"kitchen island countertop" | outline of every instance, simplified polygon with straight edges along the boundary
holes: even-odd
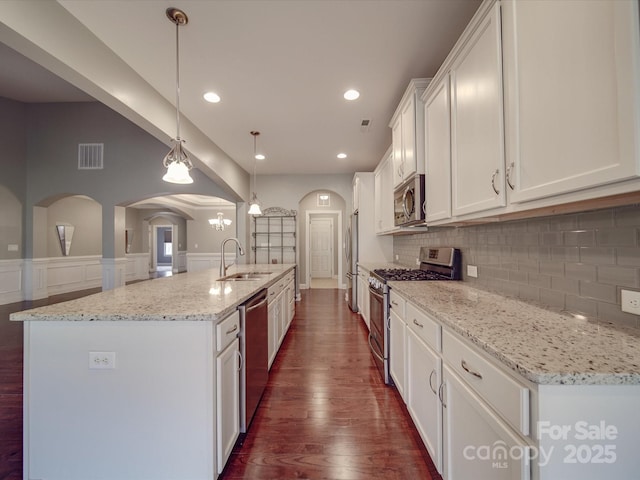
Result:
[[[602,321],[550,310],[490,292],[474,288],[463,282],[447,282],[393,281],[388,284],[395,291],[412,302],[445,326],[461,335],[498,360],[527,379],[538,384],[607,385],[640,384],[640,332],[634,329],[622,327]]]
[[[249,272],[269,272],[263,278],[247,281],[220,281],[217,269],[183,273],[177,275],[132,284],[69,301],[13,313],[9,316],[12,321],[34,321],[43,320],[66,321],[137,321],[154,320],[183,321],[217,321],[224,318],[260,290],[268,287],[296,266],[292,264],[248,264],[246,265],[235,265],[228,269],[227,275]]]

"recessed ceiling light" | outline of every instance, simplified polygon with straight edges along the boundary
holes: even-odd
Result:
[[[337,158],[342,159],[347,158],[347,154],[343,153],[339,153],[337,156]]]
[[[256,154],[255,157],[255,159],[260,160],[264,160],[266,158],[265,155],[261,154]]]
[[[203,96],[206,101],[212,103],[217,103],[221,100],[220,96],[213,92],[206,92]]]
[[[347,90],[344,94],[344,98],[347,100],[356,100],[358,97],[359,99],[360,94],[357,90],[351,89],[349,90]]]

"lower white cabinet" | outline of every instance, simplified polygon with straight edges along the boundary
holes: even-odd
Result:
[[[290,272],[289,274],[268,289],[268,363],[270,369],[284,338],[295,315],[295,272]]]
[[[407,373],[406,389],[407,393],[406,400],[408,410],[423,441],[438,471],[442,472],[442,432],[443,418],[439,395],[441,380],[442,359],[435,351],[424,343],[411,329],[407,328],[406,341]]]
[[[404,320],[391,308],[390,315],[390,373],[398,391],[403,399],[407,402],[406,391],[406,365],[407,361],[406,348],[407,328]]]
[[[216,359],[216,404],[217,438],[216,446],[217,456],[217,468],[218,474],[222,472],[239,435],[240,425],[240,383],[239,362],[240,356],[239,341],[237,337]]]
[[[370,273],[358,266],[357,295],[357,302],[358,310],[368,328],[370,329],[369,318],[370,305],[368,277]]]
[[[444,468],[443,477],[448,480],[490,479],[495,480],[530,480],[530,446],[512,431],[445,363],[443,371],[444,450]]]

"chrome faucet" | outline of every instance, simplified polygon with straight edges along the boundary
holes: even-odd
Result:
[[[222,241],[221,248],[220,270],[219,275],[220,273],[220,278],[226,276],[226,271],[232,264],[228,266],[225,263],[224,252],[225,248],[225,244],[229,241],[233,241],[237,244],[238,250],[240,255],[244,255],[244,251],[238,239],[234,237],[230,237]]]

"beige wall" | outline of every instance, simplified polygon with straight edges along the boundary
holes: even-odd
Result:
[[[98,202],[85,197],[71,196],[56,201],[47,208],[47,230],[46,234],[47,242],[47,257],[59,257],[63,256],[57,232],[55,227],[59,224],[69,224],[75,227],[69,256],[102,255],[102,207]]]

